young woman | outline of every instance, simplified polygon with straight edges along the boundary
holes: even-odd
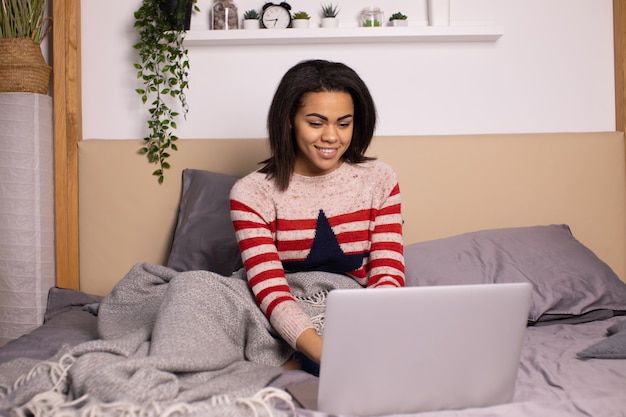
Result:
[[[290,291],[288,273],[316,270],[348,275],[364,287],[404,287],[404,267],[400,192],[396,173],[386,164],[364,155],[372,139],[376,121],[375,105],[367,87],[355,71],[344,64],[320,60],[311,60],[298,63],[284,75],[276,91],[269,110],[267,126],[271,156],[263,162],[261,168],[238,181],[231,191],[231,214],[249,283],[259,305],[278,334],[294,348],[319,365],[322,353],[322,340],[308,316],[300,309]]]

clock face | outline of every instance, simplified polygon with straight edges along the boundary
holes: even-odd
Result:
[[[291,20],[291,15],[288,6],[282,5],[269,4],[264,8],[262,18],[262,22],[265,28],[272,29],[280,29],[289,27]]]

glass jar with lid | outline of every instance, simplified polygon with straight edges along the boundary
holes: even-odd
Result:
[[[237,7],[233,0],[215,0],[211,10],[211,29],[218,30],[224,30],[239,29],[239,21]]]
[[[360,23],[359,21],[361,27],[379,27],[383,26],[384,22],[384,18],[383,11],[379,7],[372,6],[363,8],[360,14]]]

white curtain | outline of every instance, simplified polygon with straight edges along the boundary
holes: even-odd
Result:
[[[0,346],[28,332],[42,324],[48,291],[55,283],[54,224],[53,121],[52,100],[50,96],[31,93],[0,93]]]

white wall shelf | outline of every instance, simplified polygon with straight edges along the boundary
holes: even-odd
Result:
[[[188,31],[185,40],[187,46],[251,45],[312,44],[345,43],[420,42],[496,42],[503,34],[503,28],[499,26],[417,26],[415,27],[387,27],[365,28],[361,27],[335,28],[282,29],[274,30],[267,29],[251,30],[194,30]]]

